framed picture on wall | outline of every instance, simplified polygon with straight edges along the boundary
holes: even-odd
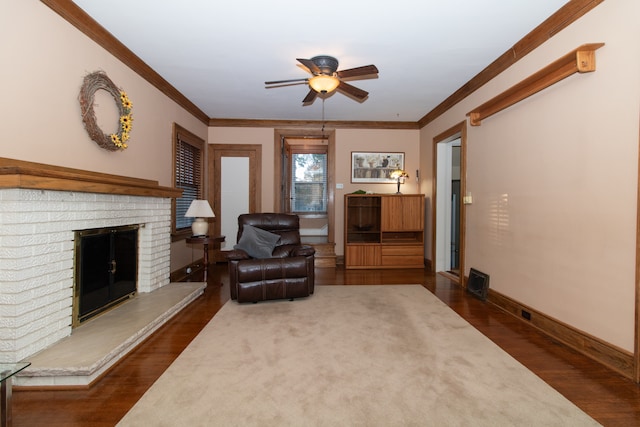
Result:
[[[351,183],[396,183],[395,179],[391,178],[391,173],[395,170],[400,169],[404,169],[404,153],[398,152],[351,152]]]

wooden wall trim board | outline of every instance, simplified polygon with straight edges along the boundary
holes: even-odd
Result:
[[[0,188],[16,188],[50,190],[142,196],[168,198],[174,198],[182,196],[182,190],[171,187],[165,187],[159,186],[157,181],[113,175],[63,167],[49,165],[5,158],[0,158]]]
[[[636,383],[640,383],[640,303],[640,173],[638,173],[637,182],[637,199],[636,203],[637,207],[636,220],[636,259],[635,282],[635,315],[634,319],[635,323],[634,339],[635,365],[634,380]],[[640,150],[639,148],[638,157],[638,169],[640,172]],[[639,128],[638,145],[640,148],[640,130]]]
[[[630,379],[634,379],[635,373],[634,355],[631,353],[599,339],[562,322],[516,301],[490,288],[487,301],[527,323],[554,339],[599,362]],[[530,320],[526,320],[522,315],[523,310],[530,314]]]
[[[397,129],[420,129],[431,122],[493,78],[504,71],[523,57],[605,0],[571,0],[519,41],[511,48],[437,106],[416,122],[375,121],[327,122],[332,128]],[[212,127],[228,126],[235,127],[278,127],[319,126],[319,121],[221,119],[208,118],[207,115],[99,24],[71,0],[40,0],[46,5],[137,73],[204,123]]]
[[[498,95],[479,106],[467,114],[470,118],[470,125],[479,126],[484,119],[503,110],[552,85],[576,73],[594,72],[596,68],[595,51],[604,45],[604,43],[593,43],[582,45]]]
[[[324,126],[327,131],[333,129],[391,129],[402,130],[406,129],[413,130],[419,130],[418,122],[396,121],[326,121],[300,120],[262,120],[240,119],[221,119],[211,118],[209,121],[209,127],[252,127],[281,128],[296,129],[301,128],[320,129]]]

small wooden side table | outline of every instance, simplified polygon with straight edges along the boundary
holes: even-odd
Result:
[[[202,244],[204,248],[204,257],[203,255],[204,263],[204,281],[207,282],[207,275],[209,262],[208,253],[210,244],[221,243],[225,241],[225,235],[221,235],[219,236],[195,236],[186,238],[186,243],[191,244]]]

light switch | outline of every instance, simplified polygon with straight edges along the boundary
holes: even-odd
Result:
[[[341,183],[336,183],[336,189],[343,189],[344,187],[345,186]]]
[[[471,195],[468,195],[463,197],[463,202],[465,205],[470,204],[472,204],[473,200]]]

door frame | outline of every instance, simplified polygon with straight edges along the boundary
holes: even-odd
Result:
[[[432,159],[433,163],[432,174],[432,193],[431,214],[432,222],[431,226],[432,232],[431,251],[433,260],[432,265],[435,273],[436,268],[437,250],[437,241],[436,237],[437,233],[437,192],[438,184],[437,180],[438,172],[438,144],[443,143],[447,143],[457,138],[460,138],[460,188],[461,197],[459,202],[460,222],[460,238],[459,257],[458,264],[460,269],[460,273],[458,277],[446,273],[442,273],[448,276],[453,280],[458,282],[461,286],[465,286],[465,265],[466,217],[466,206],[463,201],[466,194],[466,176],[467,170],[466,161],[467,139],[467,127],[466,120],[455,125],[433,138],[432,151]]]
[[[327,155],[327,214],[328,230],[327,239],[328,243],[335,243],[335,147],[335,129],[330,131],[309,129],[274,129],[274,181],[276,190],[275,193],[274,208],[276,213],[282,211],[282,189],[285,184],[286,177],[282,177],[282,159],[281,144],[284,138],[296,138],[300,139],[309,138],[317,139],[323,137],[328,140]]]
[[[262,188],[261,184],[262,168],[262,145],[256,144],[208,144],[208,199],[212,204],[213,211],[217,218],[221,218],[221,157],[249,157],[249,213],[261,212],[261,206]],[[221,251],[215,250],[211,259],[217,262],[227,260],[222,256]],[[221,235],[221,220],[214,221],[213,227],[215,235]]]

